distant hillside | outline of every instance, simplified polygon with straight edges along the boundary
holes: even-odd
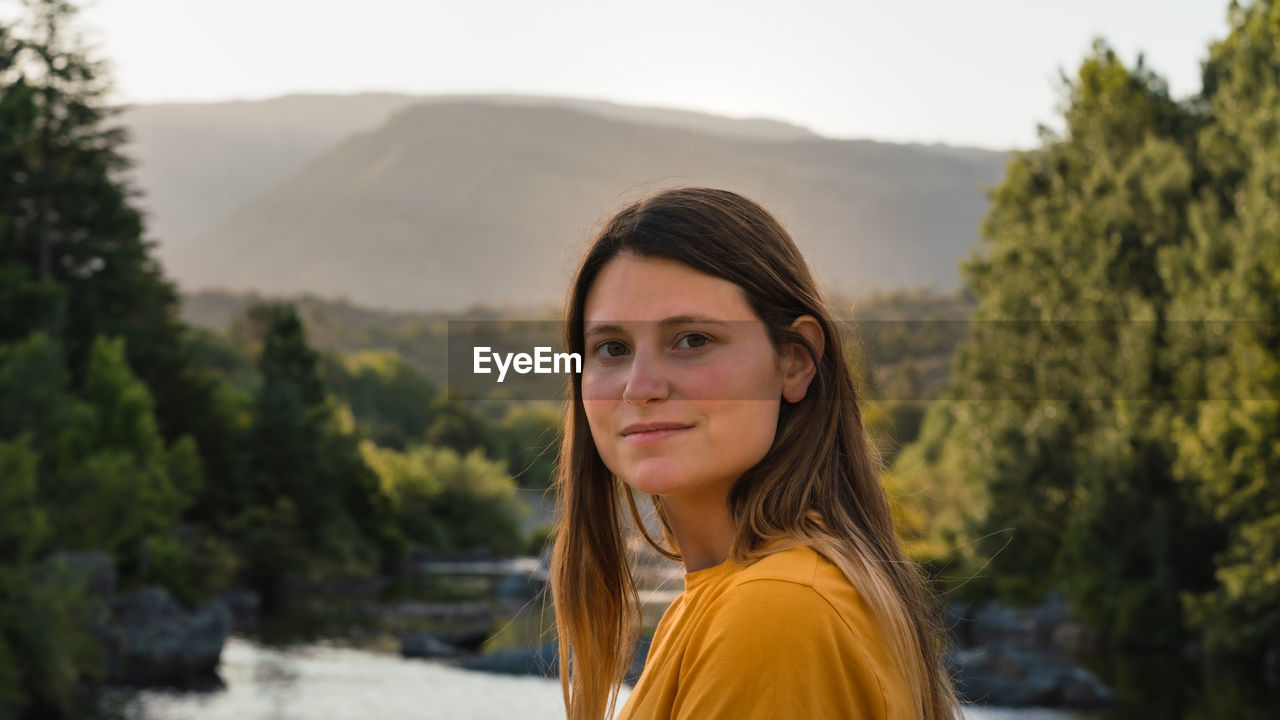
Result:
[[[547,103],[438,100],[404,107],[377,128],[349,136],[191,240],[162,250],[167,270],[186,290],[217,287],[280,294],[319,293],[377,307],[412,309],[452,309],[478,302],[522,305],[558,302],[594,225],[622,202],[657,188],[677,184],[711,184],[737,190],[764,203],[789,227],[830,290],[852,294],[922,285],[945,291],[957,288],[956,264],[972,247],[987,203],[980,187],[999,181],[1005,160],[1003,153],[803,137],[789,140],[693,130],[687,123],[644,124],[642,115],[626,121]],[[742,129],[753,121],[725,121]]]
[[[132,176],[144,194],[140,204],[148,212],[148,235],[160,243],[161,248],[181,242],[203,230],[245,202],[297,171],[302,165],[351,134],[377,126],[395,111],[416,101],[412,95],[372,94],[345,96],[291,96],[263,101],[137,105],[119,117],[132,136],[125,151],[136,163]]]
[[[133,106],[120,116],[133,137],[125,152],[137,162],[133,177],[144,194],[141,204],[148,212],[148,232],[162,247],[179,244],[286,177],[349,135],[377,127],[396,111],[411,104],[457,101],[458,96],[420,96],[374,93],[347,95],[294,95],[266,100],[207,103],[173,103]],[[691,128],[727,136],[766,140],[788,140],[815,136],[806,129],[767,119],[734,119],[674,109],[637,107],[601,101],[566,98],[506,95],[488,95],[469,98],[499,105],[557,105],[629,122]]]

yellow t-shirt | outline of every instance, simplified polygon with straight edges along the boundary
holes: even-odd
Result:
[[[665,612],[656,629],[643,672],[618,717],[622,720],[744,720],[783,718],[847,720],[906,720],[910,711],[909,691],[894,662],[870,607],[835,565],[809,546],[802,546],[775,553],[743,568],[731,560],[685,575],[685,588]]]

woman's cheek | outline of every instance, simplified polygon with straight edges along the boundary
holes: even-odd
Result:
[[[724,401],[740,397],[741,391],[733,389],[739,384],[732,366],[721,364],[709,365],[690,369],[681,374],[676,385],[684,390],[686,397],[697,400]]]

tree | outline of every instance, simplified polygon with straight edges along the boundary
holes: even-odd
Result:
[[[416,446],[403,453],[366,442],[362,447],[365,459],[377,471],[384,493],[389,497],[396,522],[408,539],[448,553],[482,548],[499,555],[513,554],[525,548],[520,523],[525,510],[516,497],[516,489],[504,463],[487,459],[479,449],[463,455],[448,447]]]
[[[379,445],[402,450],[411,443],[422,439],[432,418],[431,411],[438,393],[435,387],[393,351],[363,351],[340,358],[328,356],[323,366],[323,375],[326,388],[349,406],[362,432]]]
[[[0,348],[0,435],[0,441],[23,438],[35,454],[42,511],[53,531],[49,544],[40,551],[98,549],[116,556],[122,581],[128,585],[150,580],[147,565],[148,542],[170,535],[203,479],[189,438],[166,447],[157,427],[149,391],[130,370],[122,341],[99,339],[93,347],[81,397],[69,391],[59,346],[37,332],[25,342]]]
[[[1065,591],[1078,615],[1116,642],[1169,645],[1179,642],[1184,624],[1178,594],[1211,585],[1212,553],[1220,535],[1191,493],[1174,477],[1171,426],[1187,410],[1179,404],[1169,311],[1175,291],[1165,267],[1192,241],[1190,209],[1204,179],[1196,171],[1195,136],[1207,119],[1170,98],[1165,83],[1142,63],[1129,68],[1100,40],[1072,78],[1064,78],[1066,133],[1060,137],[1043,130],[1041,148],[1013,154],[983,224],[984,247],[961,267],[977,302],[971,337],[958,354],[949,400],[960,405],[926,419],[922,448],[905,452],[900,469],[925,457],[952,464],[937,476],[951,478],[973,506],[941,528],[967,557],[967,574],[985,574],[969,588],[1026,603],[1054,587]]]
[[[261,382],[254,400],[254,422],[249,443],[254,474],[253,505],[280,509],[282,499],[294,510],[303,546],[311,551],[315,572],[364,572],[395,553],[398,539],[389,529],[389,510],[379,488],[377,477],[361,457],[353,423],[338,412],[336,404],[328,397],[319,373],[319,355],[308,345],[303,326],[292,305],[269,306],[270,319],[259,361]]]
[[[217,501],[201,508],[227,504],[217,493],[224,487],[236,487],[245,470],[240,436],[244,426],[216,376],[195,366],[185,329],[178,317],[176,292],[151,256],[153,244],[145,239],[141,216],[129,203],[136,194],[121,176],[130,163],[119,151],[127,137],[123,129],[111,123],[120,110],[105,104],[110,85],[104,62],[92,59],[72,32],[77,8],[66,0],[24,0],[26,14],[11,26],[0,28],[0,342],[19,342],[38,329],[56,341],[65,353],[73,388],[84,382],[92,346],[99,336],[123,338],[130,366],[152,392],[159,430],[169,443],[190,434],[213,481],[208,487]]]
[[[1167,271],[1180,284],[1172,313],[1193,322],[1181,355],[1205,360],[1187,365],[1179,379],[1205,399],[1194,417],[1183,418],[1173,427],[1179,450],[1175,473],[1226,532],[1226,543],[1216,558],[1215,587],[1183,595],[1191,621],[1213,649],[1259,658],[1268,647],[1280,649],[1280,481],[1280,323],[1280,139],[1280,2],[1260,0],[1243,7],[1233,2],[1229,11],[1229,36],[1211,46],[1199,102],[1212,119],[1196,137],[1207,183],[1192,209],[1196,232],[1185,253],[1171,260]]]

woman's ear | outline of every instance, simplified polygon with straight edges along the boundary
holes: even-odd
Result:
[[[811,382],[817,371],[814,360],[800,343],[793,343],[788,346],[782,359],[783,381],[783,398],[789,402],[795,403],[803,399]],[[817,358],[822,358],[825,350],[825,335],[819,322],[812,315],[801,315],[792,322],[791,329],[801,334],[813,348]]]

